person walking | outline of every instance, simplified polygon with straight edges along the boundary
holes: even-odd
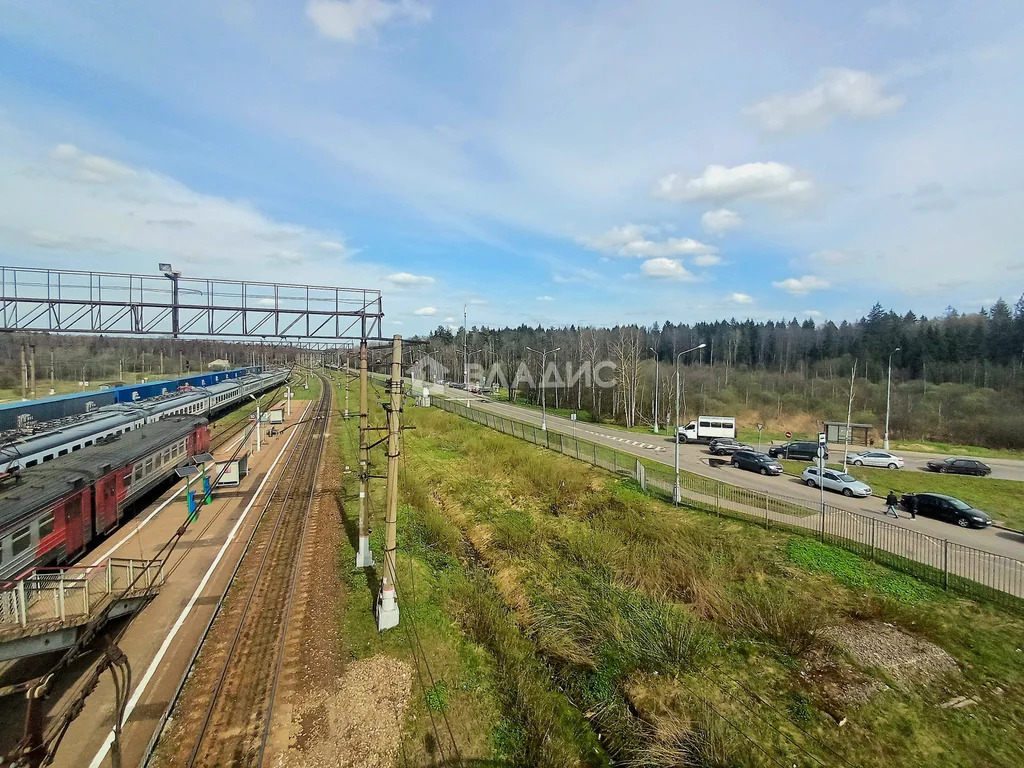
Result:
[[[886,515],[892,514],[893,518],[900,518],[896,509],[898,503],[898,499],[894,490],[890,490],[886,498]]]
[[[916,520],[917,503],[916,494],[906,494],[904,498],[906,506],[912,520]]]

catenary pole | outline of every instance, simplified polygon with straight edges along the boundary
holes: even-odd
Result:
[[[360,342],[359,353],[359,503],[359,543],[356,559],[356,568],[371,567],[374,563],[369,543],[369,523],[368,518],[369,496],[369,444],[368,403],[368,374],[367,343],[365,339]]]
[[[890,354],[888,360],[887,394],[886,405],[886,413],[884,439],[884,450],[888,451],[890,447],[889,438],[890,401],[891,397],[892,360],[893,355],[902,348],[896,347]]]
[[[702,342],[698,346],[679,352],[675,358],[676,389],[675,398],[675,415],[674,444],[674,472],[673,503],[678,504],[680,500],[680,480],[679,447],[680,439],[679,435],[680,423],[680,371],[679,366],[681,357],[690,352],[704,348],[707,344]]]
[[[392,370],[389,388],[390,400],[387,410],[388,437],[387,442],[387,475],[386,498],[384,567],[377,605],[377,626],[379,632],[397,626],[399,622],[399,609],[397,601],[396,586],[397,514],[398,506],[398,478],[400,451],[400,417],[403,399],[402,392],[402,340],[400,335],[395,335],[393,342]]]

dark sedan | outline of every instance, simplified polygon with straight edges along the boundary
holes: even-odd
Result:
[[[980,461],[968,458],[951,457],[943,460],[929,460],[926,467],[931,471],[940,473],[959,474],[979,476],[986,476],[990,474],[992,470],[989,466]]]
[[[709,446],[710,452],[716,455],[721,456],[732,454],[739,450],[752,450],[751,446],[740,442],[733,438],[717,438],[710,441]]]
[[[784,472],[782,465],[774,459],[762,453],[749,449],[735,451],[731,460],[732,466],[751,471],[758,472],[763,475],[780,475]]]
[[[903,494],[901,501],[902,506],[909,510],[912,503],[910,496],[916,497],[916,513],[920,515],[954,523],[963,528],[985,528],[991,525],[993,521],[985,512],[975,509],[965,502],[947,495],[931,493],[919,493],[915,494]]]

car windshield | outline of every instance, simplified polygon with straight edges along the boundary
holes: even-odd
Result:
[[[966,510],[971,509],[971,506],[962,501],[958,499],[950,498],[949,501],[951,505],[955,508],[959,510]]]
[[[856,482],[856,478],[848,474],[839,474],[838,477],[841,481],[849,483]]]

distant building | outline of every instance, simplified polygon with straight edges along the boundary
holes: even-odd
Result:
[[[208,365],[208,370],[215,371],[222,371],[230,369],[230,365],[229,360],[221,359],[211,361]]]

